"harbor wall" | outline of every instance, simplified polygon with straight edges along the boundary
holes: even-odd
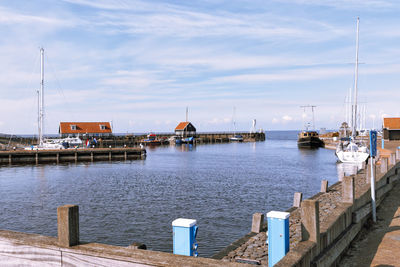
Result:
[[[333,211],[326,218],[319,215],[312,220],[319,220],[320,226],[318,231],[320,237],[316,240],[303,240],[280,261],[276,266],[331,266],[337,264],[341,257],[348,247],[370,218],[372,209],[370,185],[367,180],[370,179],[369,168],[365,168],[356,175],[349,177],[344,177],[342,183],[329,188],[328,194],[337,190],[341,190],[342,196],[342,200]],[[376,177],[376,206],[378,207],[387,194],[399,180],[400,163],[387,166],[384,164],[378,165]],[[359,179],[364,179],[367,186],[357,186]],[[315,201],[319,201],[317,197]]]
[[[0,164],[30,164],[51,163],[74,162],[88,161],[89,162],[97,161],[143,159],[146,157],[146,150],[139,148],[91,148],[87,149],[74,149],[52,150],[22,150],[0,151]]]
[[[290,213],[290,251],[274,266],[335,266],[350,244],[361,230],[370,222],[371,216],[370,165],[366,165],[354,175],[342,177],[344,179],[327,188],[327,181],[321,180],[321,192],[302,202],[301,193],[295,193],[293,207],[286,211]],[[216,259],[221,259],[233,262],[246,260],[258,264],[268,264],[268,245],[266,241],[267,224],[263,221],[254,227],[258,222],[253,218],[252,229],[256,229],[231,244],[223,250],[212,257]],[[380,164],[376,166],[376,205],[378,206],[392,188],[400,180],[400,150],[398,152],[385,155],[380,159]]]
[[[214,133],[210,132],[209,133],[203,132],[205,133],[197,133],[195,137],[195,143],[199,144],[218,143],[228,143],[230,138],[237,134],[242,135],[244,140],[242,141],[246,142],[265,141],[265,132],[257,133],[253,133],[245,132],[241,133],[225,132]],[[127,135],[125,136],[116,136],[106,137],[98,139],[98,147],[110,147],[108,146],[117,147],[124,147],[122,146],[132,147],[139,146],[143,139],[147,139],[147,135]],[[168,139],[176,134],[172,133],[156,133],[158,139],[162,141],[162,144],[168,144]]]
[[[265,141],[265,132],[259,132],[253,133],[245,132],[201,132],[196,134],[195,138],[195,142],[199,144],[216,143],[225,143],[229,142],[229,138],[235,135],[242,135],[245,143],[246,142]],[[141,135],[127,134],[125,135],[115,135],[104,137],[96,137],[96,142],[95,147],[101,148],[118,147],[138,147],[143,140],[148,138],[146,134]],[[5,135],[0,137],[0,150],[9,150],[14,148],[12,147],[21,148],[37,144],[37,138],[26,138],[15,136],[9,136]],[[162,144],[168,144],[168,139],[176,134],[174,133],[156,133],[158,139],[162,141]],[[82,141],[85,143],[87,138],[81,136]]]

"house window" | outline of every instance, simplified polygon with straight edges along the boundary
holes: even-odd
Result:
[[[106,126],[104,125],[100,125],[100,129],[102,130],[106,130]]]
[[[72,130],[76,130],[76,125],[70,125],[71,129]]]

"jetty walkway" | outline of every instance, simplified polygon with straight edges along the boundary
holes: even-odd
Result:
[[[369,223],[366,228],[361,231],[359,235],[354,241],[339,264],[339,266],[352,266],[356,267],[371,266],[400,266],[400,186],[399,182],[383,201],[379,208],[377,210],[377,223],[373,224]]]
[[[74,162],[87,161],[91,162],[95,161],[114,160],[120,160],[143,159],[146,157],[146,150],[139,148],[89,148],[83,149],[78,149],[46,150],[16,150],[0,151],[0,165],[5,164],[30,164],[51,163]]]

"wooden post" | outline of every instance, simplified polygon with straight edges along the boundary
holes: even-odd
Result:
[[[327,191],[328,193],[328,181],[326,180],[322,180],[321,183],[321,188],[320,192],[326,193]]]
[[[264,221],[264,214],[262,213],[255,213],[254,215],[253,213],[252,224],[251,232],[258,233],[260,233],[261,232]]]
[[[317,254],[319,253],[320,247],[320,238],[319,215],[319,201],[307,199],[302,202],[301,209],[301,231],[302,241],[311,241],[317,243]]]
[[[302,198],[302,193],[300,192],[295,192],[294,194],[293,207],[295,207],[299,208],[301,206]]]
[[[35,157],[36,164],[40,163],[39,162],[39,156],[37,151]]]
[[[76,205],[65,205],[57,208],[57,213],[58,235],[58,242],[60,246],[67,247],[73,246],[79,244],[79,207]]]
[[[365,169],[367,164],[366,164],[365,160],[363,163],[362,161],[361,168],[360,170]]]
[[[11,166],[12,162],[12,156],[10,152],[9,157],[9,163]]]
[[[57,153],[56,156],[56,163],[59,164],[59,153]]]
[[[355,195],[354,176],[344,176],[342,182],[342,202],[345,203],[354,203]]]
[[[127,152],[125,150],[124,155],[125,162],[127,159]]]
[[[113,160],[112,159],[112,152],[110,150],[109,155],[109,161]]]
[[[91,162],[95,161],[94,160],[93,150],[92,152],[91,150]]]
[[[395,165],[396,163],[396,157],[395,153],[391,153],[389,160],[389,164],[391,165]]]
[[[380,161],[381,161],[381,173],[386,173],[388,170],[388,158],[384,157],[382,157]]]
[[[78,159],[78,154],[79,153],[75,152],[75,163],[77,163]]]

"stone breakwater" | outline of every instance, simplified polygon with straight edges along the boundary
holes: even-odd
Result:
[[[322,245],[318,244],[317,253],[312,246],[310,249],[309,262],[319,254],[319,246],[321,246],[321,251],[328,248],[335,239],[340,239],[341,233],[345,233],[345,229],[349,229],[352,222],[355,225],[364,223],[368,214],[368,205],[367,201],[370,190],[370,184],[369,165],[365,168],[360,170],[357,174],[350,177],[344,177],[343,180],[350,178],[354,183],[354,189],[353,198],[354,204],[344,203],[342,182],[339,182],[329,187],[327,192],[320,192],[310,199],[318,201],[319,207],[319,222],[321,235]],[[244,238],[235,242],[225,250],[216,255],[212,258],[218,258],[230,262],[246,262],[261,265],[268,265],[268,244],[266,244],[267,234],[267,225],[264,224],[260,233],[250,233]],[[392,168],[392,176],[387,173],[388,167],[388,158],[381,165],[377,165],[377,173],[376,177],[377,185],[377,193],[378,205],[387,191],[392,189],[388,187],[393,180],[398,179],[396,168]],[[293,207],[286,212],[290,212],[289,226],[290,244],[290,251],[296,251],[296,249],[302,241],[301,218],[301,208],[297,208]],[[334,228],[337,228],[338,221],[343,232]],[[289,261],[280,266],[287,266]],[[300,251],[305,249],[299,248]]]

